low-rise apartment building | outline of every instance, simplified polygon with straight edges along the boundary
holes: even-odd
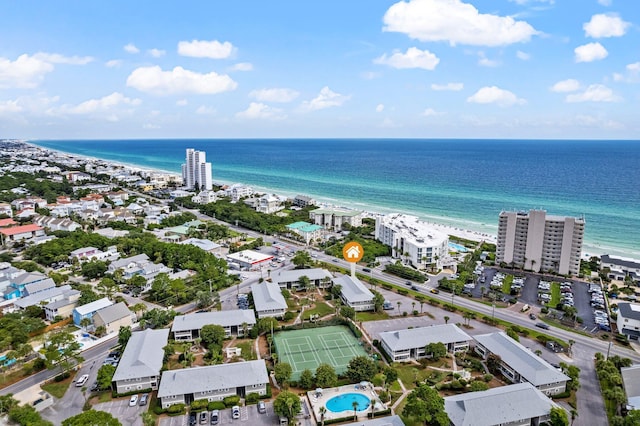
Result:
[[[222,326],[225,330],[227,336],[234,336],[243,337],[245,334],[245,327],[247,332],[255,326],[256,322],[256,317],[253,310],[230,310],[210,312],[205,312],[176,316],[174,319],[171,329],[174,339],[178,341],[192,341],[200,336],[200,331],[205,325],[212,324]]]
[[[618,313],[616,321],[618,332],[625,335],[630,339],[637,340],[640,338],[640,304],[632,303],[622,302],[618,304]]]
[[[196,400],[220,401],[229,396],[238,395],[243,398],[252,392],[261,395],[266,395],[269,381],[266,365],[264,360],[251,361],[164,371],[157,395],[163,409],[175,404],[189,404]]]
[[[117,393],[126,393],[134,391],[149,390],[157,390],[160,379],[160,374],[163,364],[164,348],[167,344],[169,333],[169,329],[160,329],[156,330],[146,329],[145,330],[133,332],[126,346],[112,379],[112,385]]]
[[[282,294],[279,286],[273,282],[263,281],[265,282],[253,284],[251,288],[255,309],[258,318],[273,317],[280,317],[284,316],[288,306]]]
[[[380,333],[379,338],[382,347],[393,362],[412,361],[428,357],[425,351],[425,347],[429,344],[434,343],[442,343],[446,346],[449,353],[454,353],[468,350],[471,337],[457,326],[453,324],[444,324],[425,327],[384,332]]]
[[[374,294],[368,289],[365,286],[357,277],[353,277],[349,275],[343,275],[333,279],[334,285],[341,285],[341,298],[344,304],[352,308],[356,311],[368,311],[374,309]]]
[[[329,287],[332,283],[333,277],[329,271],[319,268],[314,268],[310,269],[297,269],[281,271],[276,274],[271,275],[272,280],[282,289],[295,290],[304,290],[301,288],[300,279],[304,276],[308,277],[311,287],[324,288]]]
[[[363,211],[361,211],[338,208],[320,208],[309,212],[310,219],[314,224],[322,226],[327,230],[338,231],[342,230],[344,224],[346,224],[352,227],[358,227],[362,226]]]
[[[522,345],[502,332],[473,336],[476,342],[475,351],[486,360],[492,354],[497,355],[500,360],[499,370],[502,375],[513,383],[529,382],[546,395],[553,395],[565,392],[567,382],[570,378]]]

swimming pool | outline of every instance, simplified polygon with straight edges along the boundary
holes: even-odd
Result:
[[[327,410],[332,412],[353,411],[353,403],[354,401],[358,403],[356,411],[363,411],[368,409],[370,405],[370,399],[366,396],[362,394],[358,393],[347,393],[332,398],[327,401],[326,406]]]
[[[458,252],[464,253],[468,251],[469,250],[465,247],[459,244],[451,242],[448,243],[449,247],[450,248]]]

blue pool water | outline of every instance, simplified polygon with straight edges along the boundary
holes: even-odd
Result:
[[[459,244],[451,242],[448,243],[448,244],[450,248],[458,252],[463,253],[467,252],[468,250],[467,248]]]
[[[354,401],[358,402],[358,407],[356,411],[363,411],[369,408],[370,402],[369,398],[362,394],[358,393],[348,393],[338,396],[334,397],[327,401],[326,406],[327,409],[332,412],[340,412],[349,410],[352,411],[353,409],[353,403]]]

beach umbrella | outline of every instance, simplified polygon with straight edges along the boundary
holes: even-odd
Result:
[[[317,393],[315,394],[322,394],[323,390],[322,388],[316,388],[315,392]]]
[[[360,384],[363,388],[364,387],[368,386],[369,382],[367,381],[361,381]]]

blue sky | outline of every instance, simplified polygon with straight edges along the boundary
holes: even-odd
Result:
[[[0,138],[120,138],[195,137],[218,138],[257,137],[333,137],[639,139],[640,63],[640,15],[634,0],[494,0],[214,1],[55,1],[0,2]]]

